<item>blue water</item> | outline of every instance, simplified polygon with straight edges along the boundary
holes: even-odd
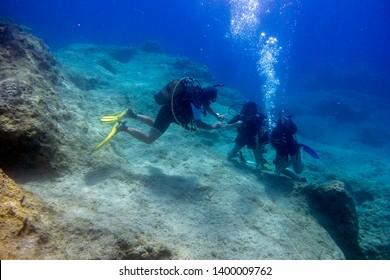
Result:
[[[242,90],[246,96],[258,96],[260,80],[256,67],[257,56],[255,47],[261,31],[278,39],[283,51],[279,58],[279,74],[283,88],[288,88],[299,76],[312,72],[315,65],[338,65],[344,68],[349,66],[353,67],[356,61],[365,62],[372,71],[388,72],[390,67],[390,36],[388,30],[390,23],[390,2],[385,0],[340,1],[336,0],[258,0],[238,1],[216,0],[171,0],[167,1],[137,0],[80,0],[54,1],[3,0],[0,9],[0,15],[11,17],[17,23],[27,25],[54,50],[70,43],[78,42],[101,44],[136,45],[151,40],[159,41],[168,54],[183,55],[208,66],[219,81]],[[231,23],[233,6],[249,6],[254,2],[260,6],[255,14],[259,21],[258,25],[252,25],[251,29],[258,34],[252,38],[236,39],[231,36]],[[384,91],[375,94],[386,94]]]

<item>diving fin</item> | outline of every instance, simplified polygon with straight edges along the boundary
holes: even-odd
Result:
[[[310,147],[304,144],[299,144],[299,146],[303,148],[303,150],[314,158],[316,159],[320,159],[320,156]]]
[[[119,122],[121,119],[125,117],[128,111],[128,109],[126,109],[126,110],[115,115],[107,115],[100,118],[100,122],[104,124],[111,124]]]
[[[91,154],[103,147],[108,142],[117,132],[117,127],[119,124],[119,122],[117,122],[114,126],[111,131],[105,139],[93,149],[90,153]]]

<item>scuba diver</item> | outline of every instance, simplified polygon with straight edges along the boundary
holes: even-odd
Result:
[[[278,175],[283,174],[297,181],[302,182],[307,182],[306,178],[301,178],[296,174],[301,174],[304,168],[301,149],[303,147],[308,147],[304,145],[298,143],[295,135],[298,129],[296,125],[292,120],[292,116],[282,117],[280,115],[276,127],[272,130],[271,134],[270,141],[272,145],[276,150],[276,154],[275,158],[273,162],[275,165],[275,173]],[[288,169],[289,165],[293,167],[294,172]]]
[[[104,141],[95,147],[91,152],[94,152],[103,146],[118,132],[123,131],[142,142],[147,144],[151,144],[156,140],[167,130],[171,123],[175,123],[180,125],[189,130],[196,130],[196,128],[207,129],[220,129],[224,125],[220,121],[224,120],[226,116],[218,114],[209,106],[217,100],[217,87],[223,85],[216,85],[203,88],[197,80],[189,77],[185,77],[180,79],[171,81],[157,93],[153,96],[157,104],[162,105],[155,119],[145,115],[138,114],[131,109],[128,109],[123,112],[116,115],[102,117],[100,122],[109,124],[115,123],[114,127]],[[125,117],[137,120],[151,127],[148,133],[131,127],[126,126],[126,122],[119,121]],[[212,124],[205,123],[201,119],[201,115],[206,116],[208,112],[212,115],[220,122]]]
[[[237,130],[237,135],[234,141],[235,142],[233,146],[230,150],[227,155],[227,159],[230,160],[238,156],[243,162],[247,162],[242,154],[241,149],[246,146],[253,151],[254,156],[256,164],[256,169],[263,168],[267,161],[263,157],[263,148],[266,142],[263,131],[264,131],[264,121],[266,118],[265,114],[259,113],[257,104],[253,102],[248,102],[244,104],[244,105],[240,113],[232,118],[224,127],[225,129],[236,128]],[[256,142],[256,136],[260,139]]]

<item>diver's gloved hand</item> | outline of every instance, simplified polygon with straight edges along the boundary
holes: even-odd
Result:
[[[216,117],[218,121],[222,121],[226,119],[227,118],[227,114],[221,115],[217,113],[216,116]]]
[[[126,121],[122,122],[123,121],[119,121],[117,126],[116,128],[116,132],[127,131],[128,126],[126,126]]]
[[[128,108],[126,113],[126,117],[136,119],[137,117],[137,112],[136,114],[132,108]]]

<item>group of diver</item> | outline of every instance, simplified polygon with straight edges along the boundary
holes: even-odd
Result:
[[[314,157],[319,156],[307,146],[298,143],[296,136],[297,128],[290,115],[285,117],[280,116],[276,126],[271,130],[265,126],[266,116],[260,112],[259,107],[256,103],[249,101],[243,105],[241,111],[230,120],[226,122],[227,114],[223,115],[216,113],[211,106],[217,99],[218,94],[217,88],[220,84],[203,88],[197,80],[189,77],[185,77],[170,82],[154,95],[155,101],[161,106],[155,119],[145,115],[139,114],[130,108],[121,113],[102,117],[100,122],[114,124],[113,128],[104,141],[94,148],[92,152],[94,152],[102,147],[115,135],[119,132],[124,132],[144,143],[150,144],[157,140],[168,128],[171,123],[176,123],[189,130],[202,129],[229,129],[236,128],[237,134],[232,147],[227,154],[227,160],[233,160],[237,157],[243,162],[247,162],[243,156],[241,149],[245,147],[253,151],[256,169],[265,169],[268,163],[263,156],[265,144],[270,143],[277,153],[273,162],[275,166],[275,174],[283,174],[296,181],[306,182],[305,178],[298,176],[303,172],[302,148]],[[127,126],[123,118],[130,118],[141,122],[151,127],[149,131],[142,131],[136,128]],[[200,119],[210,113],[218,121],[213,124],[208,124]]]

